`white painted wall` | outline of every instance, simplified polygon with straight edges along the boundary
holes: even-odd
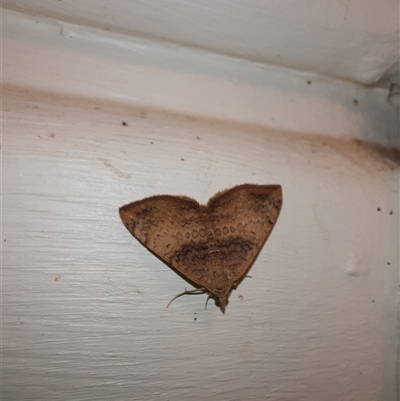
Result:
[[[92,27],[104,31],[151,39],[158,42],[177,44],[187,48],[193,48],[259,63],[315,73],[347,80],[365,85],[372,85],[379,81],[384,85],[391,76],[395,81],[399,72],[399,3],[395,0],[341,0],[329,1],[309,0],[270,0],[266,1],[252,0],[168,0],[115,0],[111,1],[93,0],[64,0],[60,1],[26,0],[3,0],[3,7],[37,17],[44,16],[57,20],[62,26],[66,23]]]
[[[254,400],[396,400],[398,389],[398,289],[399,283],[398,104],[387,101],[387,88],[365,88],[347,81],[258,64],[71,24],[8,10],[3,10],[3,311],[3,400],[155,400],[159,399]],[[205,296],[181,297],[166,310],[166,303],[188,284],[132,239],[119,220],[118,207],[129,201],[160,193],[185,194],[204,202],[218,190],[245,182],[278,183],[283,186],[284,204],[279,221],[246,280],[233,293],[225,316],[212,303],[204,310]]]

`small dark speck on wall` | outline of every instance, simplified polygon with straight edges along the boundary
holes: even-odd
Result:
[[[359,104],[358,99],[354,99],[353,102],[356,106],[357,105]]]
[[[307,83],[309,85],[311,85],[312,81],[310,80],[308,80]]]
[[[379,208],[378,206],[377,211],[380,212],[381,210],[380,206]]]
[[[122,126],[128,126],[128,123],[124,121],[122,121],[121,125],[122,123]]]

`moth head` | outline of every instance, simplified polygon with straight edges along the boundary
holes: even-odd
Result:
[[[217,304],[220,308],[223,313],[225,313],[225,310],[228,303],[228,295],[225,291],[221,291],[219,294],[218,290],[216,294],[215,293],[217,300]]]
[[[225,309],[227,305],[228,301],[226,296],[222,298],[219,298],[218,300],[219,306],[223,314],[224,313],[225,315]]]

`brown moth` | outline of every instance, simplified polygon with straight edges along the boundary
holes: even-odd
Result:
[[[262,185],[244,184],[219,192],[211,198],[206,205],[201,205],[195,200],[189,197],[164,195],[154,196],[122,206],[119,211],[122,222],[132,235],[148,249],[196,287],[196,290],[185,291],[174,298],[191,293],[206,293],[215,300],[224,314],[227,305],[229,294],[242,280],[271,232],[280,212],[282,204],[282,190],[280,185]]]

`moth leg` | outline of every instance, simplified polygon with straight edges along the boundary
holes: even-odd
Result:
[[[232,289],[236,290],[238,286],[242,280],[240,280],[232,284]],[[252,276],[246,275],[245,278],[252,278]]]
[[[209,294],[208,295],[205,305],[205,310],[207,310],[207,304],[209,299],[213,297]]]
[[[204,287],[200,288],[191,290],[186,290],[186,288],[185,287],[185,291],[177,295],[173,298],[171,300],[168,304],[167,307],[168,308],[171,303],[176,299],[182,296],[182,295],[189,294],[197,294],[204,293],[206,289]]]

